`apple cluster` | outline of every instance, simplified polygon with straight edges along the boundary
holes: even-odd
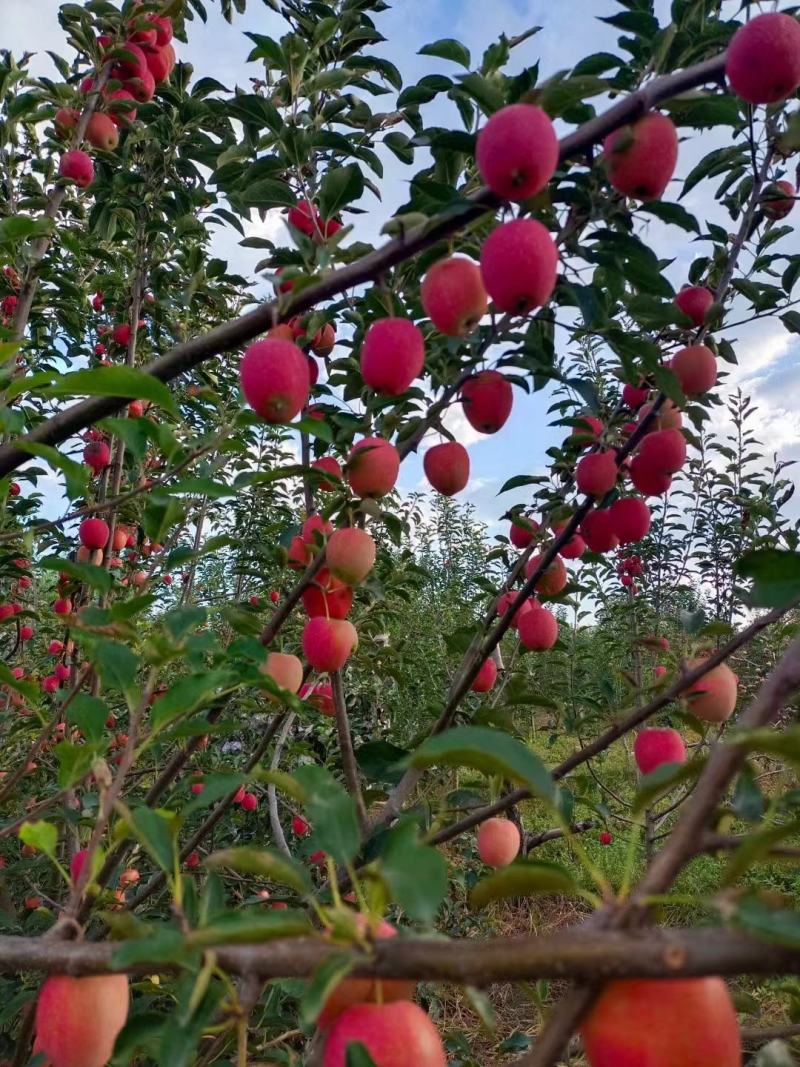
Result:
[[[113,153],[119,143],[120,131],[129,127],[137,118],[137,104],[145,104],[154,98],[157,85],[166,82],[174,69],[176,58],[172,42],[174,25],[169,17],[151,13],[137,13],[135,9],[125,27],[126,37],[121,42],[103,34],[97,41],[104,65],[110,64],[108,81],[99,89],[100,102],[94,109],[86,127],[85,138],[95,150]],[[81,189],[87,189],[94,181],[95,171],[91,155],[80,147],[68,149],[61,157],[58,174],[61,178],[72,181]],[[54,123],[57,136],[65,139],[72,136],[81,119],[81,110],[77,107],[63,107],[56,112]],[[87,95],[95,90],[96,80],[88,76],[80,85],[80,92]]]

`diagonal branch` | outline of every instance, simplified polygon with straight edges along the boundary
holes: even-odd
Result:
[[[486,188],[480,188],[454,206],[447,213],[405,233],[285,300],[269,302],[204,334],[178,345],[142,369],[158,380],[169,381],[221,353],[237,349],[279,322],[284,322],[343,292],[369,281],[465,227],[500,203]],[[560,161],[564,161],[581,154],[608,134],[664,100],[698,86],[723,79],[725,53],[690,68],[655,79],[644,88],[624,98],[603,114],[594,118],[560,141]],[[28,443],[58,444],[104,417],[113,414],[135,397],[94,397],[74,405],[43,422],[20,440]],[[0,448],[0,477],[4,477],[29,459],[29,454],[11,442]]]

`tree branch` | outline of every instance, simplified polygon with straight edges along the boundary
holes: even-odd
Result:
[[[330,675],[340,752],[347,789],[355,803],[357,815],[362,834],[366,831],[368,819],[367,813],[361,789],[360,776],[353,746],[342,681],[341,671],[332,671]]]
[[[742,932],[720,928],[650,929],[635,932],[588,930],[582,927],[537,937],[445,940],[425,938],[399,938],[371,944],[369,954],[354,947],[354,977],[399,978],[487,986],[497,982],[571,978],[680,977],[711,975],[800,973],[800,948],[765,943]],[[38,937],[1,936],[0,941],[0,973],[43,971],[76,976],[108,972],[118,942],[56,941]],[[331,954],[341,954],[342,948],[314,935],[249,945],[220,946],[214,950],[221,967],[230,973],[252,975],[261,979],[307,977]],[[165,973],[175,968],[156,955],[124,969],[133,974]]]
[[[178,345],[142,369],[156,379],[166,382],[220,354],[240,347],[279,322],[284,322],[345,291],[367,282],[463,228],[489,210],[498,207],[499,201],[486,189],[481,187],[447,213],[405,233],[285,300],[269,302],[204,334]],[[602,115],[596,117],[561,140],[559,153],[561,162],[582,153],[609,133],[637,117],[663,100],[687,90],[723,78],[725,56],[721,55],[682,71],[655,79],[646,87],[624,98]],[[0,447],[0,478],[5,476],[30,459],[30,455],[18,446],[20,442],[56,445],[102,418],[117,411],[135,397],[95,397],[78,403],[43,422],[18,442]]]

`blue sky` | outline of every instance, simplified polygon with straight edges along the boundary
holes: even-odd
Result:
[[[420,46],[441,37],[456,37],[469,47],[476,63],[485,47],[503,32],[510,37],[538,24],[543,30],[513,52],[512,72],[539,61],[542,78],[574,64],[579,58],[596,51],[615,51],[617,32],[597,19],[621,10],[612,0],[396,0],[391,10],[377,17],[377,25],[388,41],[379,49],[400,68],[406,84],[414,84],[424,73],[457,73],[453,63],[417,55]],[[514,410],[504,430],[495,437],[478,437],[455,412],[449,424],[470,450],[473,479],[461,498],[474,502],[481,517],[497,531],[496,519],[514,500],[513,494],[497,499],[499,486],[514,473],[542,474],[546,448],[560,438],[562,432],[548,428],[548,392],[529,397],[516,390]],[[778,448],[791,459],[800,455],[800,390],[797,379],[798,338],[787,333],[780,322],[766,320],[735,331],[730,340],[737,340],[741,365],[732,372],[728,386],[740,385],[754,395],[762,410],[763,439],[769,449]],[[178,44],[179,58],[192,62],[199,74],[213,76],[229,87],[248,85],[248,78],[259,73],[257,66],[245,64],[252,43],[244,36],[245,29],[279,37],[285,30],[279,17],[255,0],[248,0],[249,13],[229,25],[214,11],[205,26],[197,20],[189,26],[189,44]],[[4,0],[4,45],[16,51],[52,48],[63,51],[63,38],[56,20],[58,0]],[[376,242],[383,222],[406,197],[406,182],[420,164],[408,171],[389,155],[381,205],[368,195],[362,205],[369,210],[356,220],[356,235]],[[679,229],[651,222],[645,237],[660,255],[676,260],[668,273],[677,288],[684,281],[691,259],[702,251]],[[249,276],[261,253],[240,249],[232,231],[220,240],[220,250],[236,272]],[[682,147],[677,175],[684,176],[699,156],[715,145],[707,133]],[[683,201],[688,209],[731,226],[708,200],[709,191],[702,186]],[[401,487],[408,490],[422,486],[421,460],[412,456],[403,467]],[[282,236],[282,224],[278,217],[252,223],[252,232]],[[51,73],[50,59],[40,53],[37,69]],[[676,199],[680,186],[674,185],[666,195]],[[446,110],[434,117],[434,121],[446,121]],[[734,16],[739,4],[730,4],[730,15]]]

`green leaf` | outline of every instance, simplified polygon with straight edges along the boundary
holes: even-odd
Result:
[[[740,102],[735,96],[724,93],[697,93],[680,96],[664,101],[661,106],[668,111],[676,126],[688,126],[695,129],[718,126],[741,126],[743,121]]]
[[[111,967],[120,971],[140,963],[148,962],[159,963],[171,963],[178,962],[186,956],[182,951],[187,946],[184,937],[178,930],[168,927],[161,928],[148,928],[147,936],[133,938],[115,947],[111,960]]]
[[[21,441],[15,441],[15,446],[23,451],[47,461],[54,469],[62,471],[64,475],[67,494],[71,500],[85,495],[89,482],[89,471],[88,467],[63,455],[56,449],[50,446]]]
[[[187,675],[180,678],[154,703],[151,716],[151,723],[154,729],[161,729],[181,716],[193,713],[212,702],[221,689],[230,684],[233,676],[226,670],[220,669],[196,675]]]
[[[489,775],[497,774],[527,786],[533,794],[554,804],[556,795],[554,782],[542,761],[523,744],[506,733],[483,727],[461,726],[446,731],[425,741],[406,761],[410,767],[424,768],[435,765],[468,766]]]
[[[488,994],[484,991],[471,986],[464,986],[463,991],[472,1009],[478,1017],[483,1028],[487,1033],[492,1034],[496,1031],[496,1016],[492,1002]]]
[[[48,236],[54,232],[55,224],[53,219],[43,217],[35,219],[18,214],[0,220],[0,246],[8,249],[24,241],[34,237]]]
[[[643,326],[650,329],[660,329],[667,326],[676,325],[686,328],[691,325],[689,318],[672,302],[663,302],[654,297],[644,294],[637,294],[628,300],[627,308],[632,317]]]
[[[330,425],[323,420],[306,416],[293,423],[291,427],[299,432],[308,434],[327,443],[333,443],[333,431]],[[274,472],[264,472],[264,474],[274,474],[284,477],[289,472],[303,474],[304,467],[295,465],[280,468]]]
[[[769,851],[800,831],[800,822],[794,820],[786,824],[772,827],[768,826],[742,838],[741,843],[731,854],[723,875],[723,884],[727,886],[735,884],[753,865],[761,860],[769,860]]]
[[[84,778],[91,770],[95,757],[99,754],[97,745],[83,744],[76,744],[64,740],[55,746],[55,755],[59,765],[58,778],[58,786],[63,789],[71,788]]]
[[[752,606],[772,608],[786,606],[800,596],[800,554],[778,549],[764,549],[747,553],[740,559],[735,569],[739,576],[754,580],[749,600]]]
[[[360,834],[354,800],[328,771],[318,766],[302,765],[294,773],[294,777],[307,794],[306,810],[314,830],[319,847],[340,864],[350,862],[358,852],[360,845]]]
[[[123,398],[130,400],[139,399],[149,400],[171,414],[178,415],[178,410],[172,395],[166,385],[151,375],[130,367],[115,366],[80,370],[63,375],[58,382],[42,391],[45,396],[109,396]]]
[[[0,683],[11,688],[22,695],[28,700],[32,701],[37,699],[40,695],[40,688],[38,683],[28,682],[15,678],[10,669],[5,663],[0,662]]]
[[[214,853],[205,860],[205,864],[213,869],[228,867],[241,874],[258,876],[288,887],[302,894],[311,892],[311,879],[306,869],[294,860],[271,851],[240,847],[225,849]]]
[[[300,1019],[303,1025],[313,1026],[329,997],[335,990],[339,984],[353,969],[354,961],[351,953],[331,953],[315,970],[308,984],[300,1003]]]
[[[322,183],[319,196],[319,208],[321,216],[324,220],[329,220],[336,216],[345,206],[357,200],[362,196],[364,189],[364,179],[360,168],[355,164],[350,164],[342,167],[333,167],[327,171]]]
[[[55,825],[42,820],[34,822],[24,822],[18,832],[19,839],[25,844],[32,846],[55,861],[58,841],[58,832]]]
[[[331,68],[322,71],[311,79],[304,87],[304,93],[309,96],[313,94],[334,89],[340,89],[357,77],[356,73],[344,67],[339,68]]]
[[[697,218],[680,205],[676,203],[658,200],[640,204],[637,210],[650,214],[666,223],[676,225],[689,232],[701,233]]]
[[[109,417],[98,423],[98,427],[120,438],[125,444],[126,448],[135,459],[141,460],[148,450],[150,439],[149,429],[152,425],[149,419],[141,417],[132,418],[122,417]]]
[[[350,1041],[347,1046],[345,1067],[377,1067],[369,1052],[362,1042],[358,1041]]]
[[[129,647],[118,642],[103,640],[96,644],[94,651],[94,664],[97,669],[104,684],[119,690],[125,694],[131,693],[135,686],[139,663],[138,657],[131,651]]]
[[[800,334],[800,312],[793,310],[787,312],[780,316],[781,320],[789,332]]]
[[[80,731],[89,742],[100,740],[103,735],[109,712],[106,704],[102,700],[87,693],[78,693],[71,702],[67,712],[69,721]]]
[[[185,510],[185,504],[170,496],[153,494],[148,501],[142,520],[143,529],[150,540],[154,542],[162,541],[168,530],[174,526],[183,517]]]
[[[191,932],[186,939],[192,947],[237,944],[259,943],[279,938],[302,936],[313,933],[313,929],[309,919],[303,912],[288,909],[255,912],[251,910],[229,913],[222,916],[217,916],[211,924]]]
[[[293,207],[297,199],[291,188],[286,183],[273,179],[261,179],[242,191],[240,195],[242,202],[249,206],[265,209],[276,207]]]
[[[634,814],[638,815],[658,799],[666,794],[683,782],[691,780],[697,777],[705,763],[704,759],[696,759],[686,764],[664,763],[642,779],[634,799]]]
[[[497,85],[476,72],[465,75],[461,75],[458,79],[461,88],[466,94],[477,102],[486,114],[491,114],[501,109],[505,104],[505,98]]]
[[[55,556],[47,556],[40,561],[40,566],[45,570],[58,573],[62,572],[71,576],[80,582],[100,591],[106,593],[110,590],[113,583],[112,575],[106,568],[92,564],[78,563]]]
[[[555,863],[518,860],[508,866],[497,870],[479,881],[472,889],[469,896],[470,907],[481,908],[495,900],[529,896],[539,894],[575,894],[580,890],[574,878],[567,869]]]
[[[537,104],[541,107],[553,118],[557,117],[587,99],[608,91],[609,82],[594,75],[583,75],[568,77],[557,75],[543,84],[537,94]]]
[[[398,765],[403,758],[408,756],[408,750],[382,740],[368,742],[357,749],[356,758],[361,772],[367,780],[380,782],[396,786],[403,774],[403,770]]]
[[[204,775],[202,781],[204,787],[202,792],[196,795],[183,809],[183,814],[187,817],[194,812],[208,807],[220,799],[228,796],[235,792],[246,780],[245,775],[240,773],[220,773],[218,774]]]
[[[507,491],[529,485],[541,483],[548,480],[543,476],[518,475],[507,480],[499,490],[497,495],[501,495]]]
[[[800,948],[800,913],[792,909],[771,906],[755,895],[749,895],[738,899],[732,919],[734,924],[747,932],[767,941]]]
[[[422,47],[417,54],[437,57],[455,62],[468,69],[471,65],[471,56],[469,50],[457,40],[446,38],[433,42]]]
[[[444,859],[436,849],[419,841],[418,827],[413,819],[407,819],[390,831],[381,859],[379,873],[386,885],[393,901],[406,911],[411,918],[419,922],[432,923],[447,892],[447,871]]]
[[[176,857],[175,842],[178,826],[178,819],[174,813],[139,805],[131,813],[131,831],[162,870],[168,874],[173,873]]]

